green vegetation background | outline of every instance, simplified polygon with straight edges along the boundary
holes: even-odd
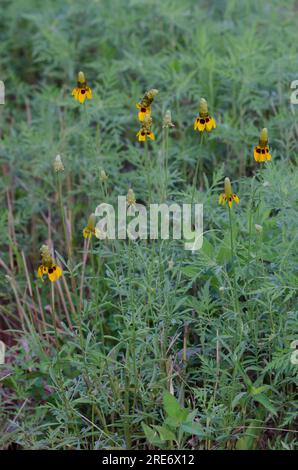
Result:
[[[298,366],[291,363],[291,341],[298,339],[297,316],[297,134],[297,107],[290,105],[291,81],[298,79],[297,30],[297,1],[239,1],[143,0],[75,1],[1,0],[0,77],[6,85],[6,104],[0,107],[1,217],[1,339],[7,343],[6,364],[1,366],[0,447],[68,449],[106,448],[295,449],[297,405],[294,398]],[[84,293],[82,308],[78,299],[82,274],[83,228],[91,211],[103,200],[112,204],[132,186],[139,201],[148,202],[148,184],[157,203],[165,183],[162,167],[166,133],[162,129],[162,116],[170,108],[175,127],[169,131],[169,157],[168,200],[190,203],[194,170],[198,157],[201,162],[196,201],[204,204],[204,246],[194,255],[184,250],[182,242],[93,242],[83,278]],[[139,128],[135,104],[149,87],[161,90],[152,105],[156,141],[149,144],[149,156],[135,136]],[[36,279],[40,245],[46,242],[53,245],[65,278],[54,285]],[[232,260],[228,211],[217,204],[224,176],[230,176],[241,203],[232,211],[236,258]],[[73,253],[69,259],[62,228],[53,160],[60,153],[65,167],[62,177],[63,204],[72,233]],[[207,99],[218,128],[200,145],[200,135],[192,130],[201,95]],[[95,98],[82,107],[70,97],[78,70],[84,70]],[[257,168],[252,153],[262,127],[268,127],[272,161]],[[103,168],[109,177],[105,187],[98,179]],[[262,232],[256,232],[255,224],[262,225]]]

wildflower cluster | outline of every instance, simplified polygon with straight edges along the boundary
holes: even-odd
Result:
[[[138,111],[138,118],[141,123],[141,128],[137,134],[138,141],[145,141],[148,139],[154,140],[155,136],[152,130],[152,125],[151,108],[153,100],[158,93],[158,89],[151,89],[144,94],[140,102],[136,104]],[[54,262],[46,245],[42,245],[41,250],[42,263],[38,268],[38,275],[41,279],[46,274],[51,282],[55,282],[62,274],[62,269]],[[216,124],[215,120],[209,113],[207,100],[201,98],[199,104],[199,114],[194,123],[194,130],[201,132],[205,131],[209,132],[216,128]],[[265,127],[260,134],[259,143],[254,149],[254,157],[255,161],[260,162],[271,160],[268,143],[268,132]],[[84,103],[86,99],[92,99],[92,92],[87,83],[84,73],[79,71],[77,81],[77,87],[73,89],[72,96],[81,103]],[[219,204],[224,205],[227,201],[230,208],[234,203],[239,204],[239,197],[233,192],[230,180],[227,176],[224,181],[224,191],[219,198]],[[91,213],[86,226],[83,230],[83,237],[91,239],[93,235],[100,239],[100,234],[96,226],[95,214]],[[163,124],[163,128],[175,127],[172,121],[171,113],[168,109],[164,115]],[[61,155],[57,155],[54,162],[54,170],[58,173],[64,171],[64,166],[60,156]],[[136,203],[134,191],[130,188],[127,195],[127,203],[129,207],[133,207]],[[108,177],[103,169],[100,174],[100,182],[106,182]]]

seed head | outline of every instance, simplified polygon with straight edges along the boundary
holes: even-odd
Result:
[[[105,171],[103,170],[101,170],[100,175],[100,181],[103,182],[107,181],[108,179],[108,177]]]
[[[77,82],[82,84],[86,82],[85,76],[83,72],[81,71],[79,71],[78,74],[78,78]]]
[[[199,104],[199,112],[200,116],[204,116],[203,117],[208,115],[208,105],[207,101],[203,98],[201,98]]]
[[[230,180],[227,176],[224,181],[224,191],[227,198],[229,198],[232,194],[232,188]]]

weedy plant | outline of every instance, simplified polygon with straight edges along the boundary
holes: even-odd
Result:
[[[144,21],[144,2],[128,1],[130,12],[120,0],[79,2],[11,0],[2,10],[0,40],[1,79],[6,85],[5,105],[0,105],[1,213],[0,304],[1,339],[6,345],[5,363],[0,365],[0,448],[45,449],[293,449],[297,447],[296,406],[297,363],[291,362],[293,341],[298,339],[297,312],[297,108],[289,106],[290,84],[297,72],[295,0],[200,2],[171,0],[153,1]],[[202,249],[192,253],[184,249],[184,240],[103,239],[97,229],[94,211],[101,202],[115,205],[119,195],[126,195],[131,217],[137,203],[201,203],[204,207],[204,239]],[[199,102],[199,116],[193,121]],[[140,127],[136,137],[136,121]]]

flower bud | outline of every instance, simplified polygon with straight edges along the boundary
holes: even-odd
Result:
[[[103,182],[107,181],[108,179],[108,177],[105,171],[103,170],[101,170],[100,175],[100,181]]]
[[[54,169],[58,174],[58,172],[62,172],[64,171],[64,167],[63,163],[61,159],[61,156],[59,154],[55,157],[54,164]]]
[[[165,128],[174,127],[174,124],[172,123],[171,112],[170,110],[167,110],[164,116],[163,123],[163,127]]]
[[[258,233],[261,233],[263,231],[263,227],[261,225],[257,224],[255,224],[255,228]]]

